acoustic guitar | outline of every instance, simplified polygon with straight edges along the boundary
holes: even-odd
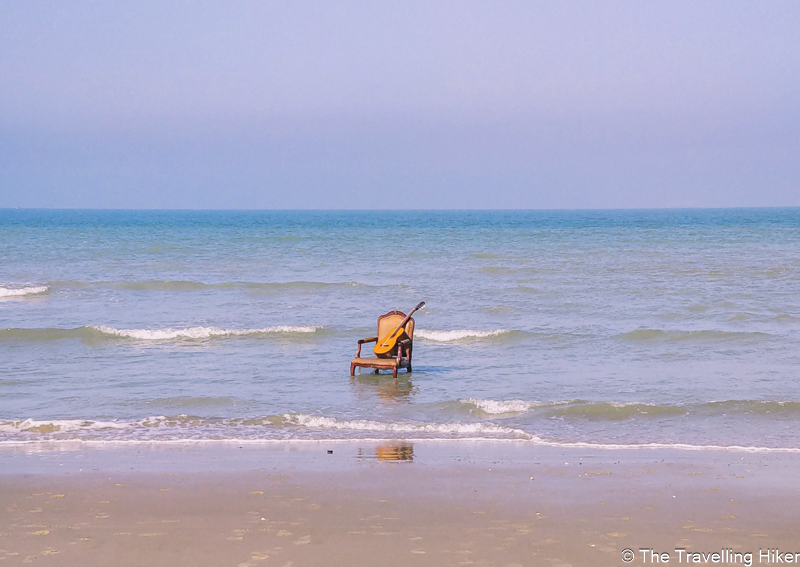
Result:
[[[423,301],[413,308],[401,323],[384,337],[378,341],[373,350],[377,356],[387,355],[393,349],[394,349],[398,341],[405,331],[404,327],[410,319],[414,312],[422,308],[426,303]]]

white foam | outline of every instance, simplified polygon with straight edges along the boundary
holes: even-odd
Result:
[[[488,414],[496,415],[508,413],[518,413],[528,411],[543,404],[542,403],[519,400],[497,401],[499,400],[487,400],[472,398],[459,400],[462,404],[471,405]]]
[[[223,420],[222,429],[205,422],[204,418],[195,418],[182,414],[174,417],[155,416],[136,421],[52,420],[30,419],[0,422],[0,433],[11,434],[9,439],[0,439],[0,447],[25,447],[50,446],[54,447],[87,446],[140,445],[243,444],[341,442],[346,443],[355,440],[334,438],[310,439],[265,436],[263,429],[254,437],[229,436],[223,433],[228,425],[236,425],[235,430],[240,434],[243,424],[240,419]],[[480,441],[503,442],[513,441],[530,443],[537,446],[565,449],[598,450],[654,450],[713,451],[749,453],[800,453],[800,447],[778,447],[676,443],[616,443],[570,442],[547,440],[522,430],[499,426],[491,423],[460,423],[380,422],[372,420],[349,420],[304,414],[283,414],[283,424],[330,431],[344,430],[374,433],[368,437],[359,438],[360,441],[391,441],[397,438],[390,435],[400,433],[405,441],[426,443],[451,441],[464,442]],[[163,428],[175,431],[178,437],[148,436]],[[269,418],[260,418],[264,423],[252,423],[257,429],[259,425],[277,425]],[[119,434],[103,434],[102,430],[127,430]],[[186,430],[196,429],[196,436],[189,436]],[[91,432],[89,436],[81,436],[81,432]]]
[[[0,298],[7,297],[19,297],[44,293],[49,290],[49,286],[30,286],[32,287],[16,288],[12,288],[0,287]]]
[[[300,425],[308,428],[382,432],[455,434],[460,435],[479,434],[500,435],[531,439],[531,435],[519,429],[503,427],[490,423],[435,423],[381,422],[370,420],[343,420],[335,418],[302,414],[285,414],[284,418],[288,424]]]
[[[228,329],[216,327],[195,327],[184,329],[165,328],[161,329],[121,329],[105,326],[89,326],[91,328],[108,335],[141,340],[153,340],[151,341],[182,339],[200,339],[227,336],[240,336],[279,333],[313,333],[322,328],[318,326],[277,326],[253,329]]]
[[[103,422],[91,420],[36,420],[31,418],[23,420],[6,422],[0,423],[0,433],[18,433],[22,432],[37,433],[47,432],[47,433],[89,430],[114,429],[122,429],[130,427],[130,424],[125,422]]]
[[[450,342],[470,338],[484,338],[498,336],[510,332],[508,329],[497,329],[495,330],[455,330],[447,331],[425,330],[419,330],[415,331],[415,336],[425,339],[437,342]]]

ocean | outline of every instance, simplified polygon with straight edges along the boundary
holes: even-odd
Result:
[[[800,208],[771,209],[576,211],[165,211],[0,210],[0,446],[37,449],[128,443],[274,443],[288,440],[483,439],[558,446],[714,448],[743,451],[800,451]],[[427,306],[417,313],[413,373],[348,375],[357,340],[375,334],[377,316],[393,309],[407,311],[422,300]]]

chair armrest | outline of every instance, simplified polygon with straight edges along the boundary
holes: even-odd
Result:
[[[360,358],[362,344],[367,343],[373,342],[377,342],[378,341],[378,337],[368,337],[370,338],[366,338],[358,340],[358,344],[357,351],[355,356],[356,358]]]

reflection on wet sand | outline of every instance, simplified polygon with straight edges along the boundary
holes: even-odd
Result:
[[[374,393],[377,397],[379,403],[390,403],[407,402],[413,393],[417,393],[410,378],[400,378],[394,379],[390,376],[370,374],[364,374],[355,376],[351,378],[351,384],[356,391],[357,395]]]
[[[379,445],[375,448],[375,453],[374,457],[381,461],[393,462],[398,461],[413,461],[414,457],[413,444],[400,442],[398,443],[390,443]],[[365,454],[364,449],[358,448],[358,458],[373,458],[372,454]]]

